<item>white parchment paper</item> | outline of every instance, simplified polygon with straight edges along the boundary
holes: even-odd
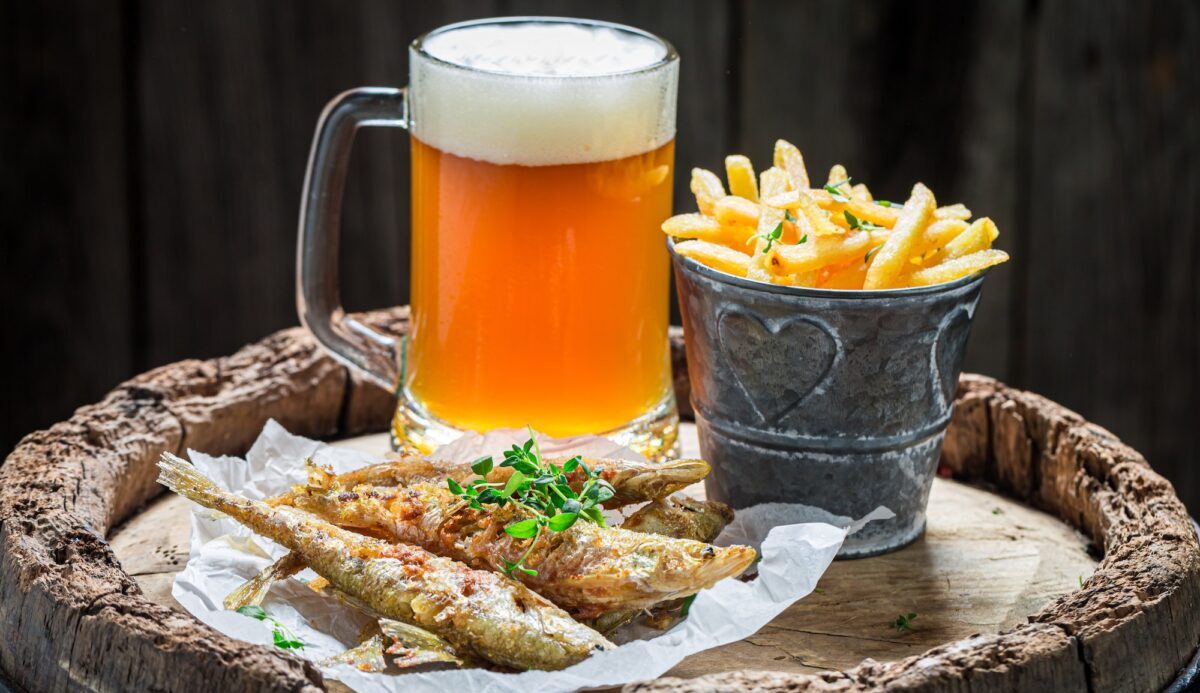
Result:
[[[665,632],[643,628],[620,633],[613,640],[626,643],[559,672],[498,673],[479,669],[430,671],[401,674],[369,674],[345,665],[324,669],[325,674],[359,691],[437,691],[454,690],[549,693],[601,686],[612,686],[658,677],[689,655],[750,636],[793,603],[810,593],[853,527],[848,518],[837,518],[812,508],[766,505],[741,511],[716,543],[743,543],[762,548],[757,578],[746,582],[729,578],[698,594],[687,619]],[[284,548],[256,535],[229,518],[196,505],[192,517],[190,560],[173,584],[172,596],[197,618],[224,633],[256,644],[273,645],[269,625],[221,607],[227,594],[287,552]],[[278,494],[305,480],[304,461],[308,456],[340,473],[376,462],[377,458],[292,435],[270,420],[244,460],[188,451],[194,465],[221,486],[258,500]],[[273,586],[262,606],[274,618],[291,628],[307,646],[295,653],[316,663],[357,644],[358,635],[368,618],[331,598],[315,592],[302,583],[316,576],[310,570]],[[487,453],[500,457],[500,451],[527,438],[526,432],[513,430],[466,437],[440,449],[433,458],[469,461]],[[636,458],[638,454],[597,437],[579,437],[554,441],[538,437],[544,455],[567,454]],[[854,524],[891,515],[882,509]]]

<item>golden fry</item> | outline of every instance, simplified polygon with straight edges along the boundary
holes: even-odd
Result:
[[[961,203],[940,207],[935,210],[934,215],[935,219],[950,219],[969,220],[972,215],[971,210]]]
[[[870,290],[891,288],[903,269],[914,248],[932,217],[935,203],[932,192],[920,182],[914,186],[911,196],[902,209],[891,235],[879,250],[872,256],[863,288]]]
[[[942,219],[935,221],[928,226],[915,246],[912,255],[917,256],[943,247],[952,239],[959,235],[968,228],[967,222],[957,219]]]
[[[757,278],[761,276],[771,274],[771,261],[782,239],[785,214],[783,210],[763,206],[758,226],[754,237],[756,241],[751,256],[751,267],[748,271],[748,275]]]
[[[666,234],[683,239],[701,239],[714,241],[724,235],[724,227],[716,219],[700,214],[691,213],[673,216],[665,221],[661,227]]]
[[[800,195],[805,193],[797,190],[790,190],[763,199],[761,203],[766,206],[782,209],[797,209],[800,205]]]
[[[690,258],[707,266],[737,276],[746,277],[751,265],[751,260],[749,256],[725,246],[699,240],[694,240],[675,244],[675,251],[680,255]]]
[[[692,168],[690,188],[696,199],[699,211],[703,214],[712,215],[712,208],[716,201],[722,199],[726,194],[720,178],[713,172],[700,168]]]
[[[846,290],[862,290],[868,265],[860,258],[856,257],[852,262],[841,266],[829,266],[822,270],[823,276],[816,286],[820,288]]]
[[[791,177],[793,189],[804,189],[810,186],[809,178],[801,152],[793,144],[781,139],[775,143],[773,162],[774,166],[786,170]]]
[[[725,225],[737,225],[753,227],[757,226],[761,210],[759,205],[739,196],[731,195],[717,201],[713,208],[713,213],[717,221]]]
[[[891,228],[895,226],[899,213],[897,208],[884,207],[873,202],[852,198],[845,206],[852,214],[861,220],[870,222],[877,225]]]
[[[876,200],[865,183],[852,183],[844,165],[831,166],[825,184],[811,182],[802,153],[788,141],[776,141],[772,165],[756,177],[752,162],[742,154],[725,157],[729,195],[716,173],[693,168],[691,186],[701,213],[674,216],[663,223],[663,231],[674,238],[694,241],[677,245],[678,252],[727,273],[776,284],[842,289],[880,290],[928,282],[962,268],[952,262],[970,256],[974,262],[991,261],[997,256],[978,254],[989,250],[998,233],[994,223],[986,218],[970,223],[971,210],[959,203],[939,207],[934,193],[918,182],[904,206]]]
[[[1004,251],[993,249],[988,249],[969,254],[931,267],[915,271],[907,277],[907,286],[924,286],[948,282],[975,273],[984,269],[1007,261],[1009,257]]]
[[[838,227],[816,203],[810,196],[804,193],[799,193],[799,208],[800,215],[806,218],[813,234],[817,236],[834,235],[843,235],[846,231]]]
[[[985,250],[989,249],[994,236],[995,226],[989,217],[983,217],[977,220],[947,243],[938,259],[942,261],[951,260]]]
[[[826,265],[841,264],[856,258],[862,258],[871,246],[871,235],[863,232],[830,236],[818,236],[810,235],[805,242],[797,245],[782,245],[775,254],[775,262],[779,274],[797,274],[819,270]]]
[[[788,192],[792,186],[791,177],[783,168],[772,167],[762,172],[760,179],[759,194],[761,199],[765,199]]]
[[[735,195],[757,203],[759,198],[757,183],[753,167],[749,159],[742,155],[730,155],[725,158],[726,171],[731,195]]]

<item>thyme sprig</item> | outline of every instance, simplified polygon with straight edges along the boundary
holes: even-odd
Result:
[[[866,231],[881,230],[886,230],[886,227],[878,225],[866,220],[861,220],[848,210],[844,210],[843,215],[849,225],[851,230],[862,230]]]
[[[766,242],[761,251],[762,254],[768,254],[775,243],[783,244],[782,237],[785,222],[781,221],[769,232],[756,234],[747,239],[747,244],[755,242],[759,238]],[[785,210],[785,219],[790,222],[796,223],[797,219],[789,210]],[[793,245],[799,245],[804,244],[807,240],[807,234],[803,234]]]
[[[850,198],[848,194],[841,190],[842,185],[850,185],[851,179],[849,177],[844,180],[834,183],[828,183],[823,186],[825,191],[836,201],[844,204],[849,202]]]
[[[560,467],[543,459],[533,429],[529,428],[529,439],[522,445],[514,445],[504,452],[500,467],[511,467],[513,471],[507,482],[489,482],[486,477],[494,468],[493,457],[481,457],[472,464],[472,470],[479,476],[463,486],[450,477],[446,484],[452,493],[466,502],[467,506],[482,511],[487,506],[503,507],[511,503],[525,510],[528,517],[504,526],[505,533],[517,539],[531,539],[525,551],[516,562],[502,559],[504,573],[511,576],[518,570],[528,575],[537,575],[537,571],[524,565],[543,532],[563,532],[581,518],[601,526],[606,525],[601,506],[616,493],[610,483],[600,478],[601,468],[590,469],[580,456],[572,457]],[[584,483],[577,494],[571,487],[566,476],[577,470],[584,474]]]

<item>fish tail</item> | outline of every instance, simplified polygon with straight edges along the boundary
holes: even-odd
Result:
[[[218,487],[215,483],[200,472],[190,463],[169,452],[163,452],[158,463],[159,472],[158,482],[173,491],[205,506],[210,507],[230,494]]]
[[[653,500],[665,497],[705,478],[711,470],[710,465],[702,459],[681,459],[657,466],[650,467],[633,475],[623,485],[622,492],[642,500]]]
[[[224,512],[245,525],[256,514],[253,508],[254,502],[237,494],[224,490],[188,462],[169,452],[164,452],[160,457],[158,464],[159,470],[158,482],[173,491],[205,507]]]

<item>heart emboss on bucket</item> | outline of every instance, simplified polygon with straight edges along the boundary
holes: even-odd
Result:
[[[837,341],[827,327],[810,318],[767,319],[737,310],[728,310],[718,317],[718,337],[721,349],[740,388],[764,424],[774,424],[797,406],[825,381],[837,356]]]

